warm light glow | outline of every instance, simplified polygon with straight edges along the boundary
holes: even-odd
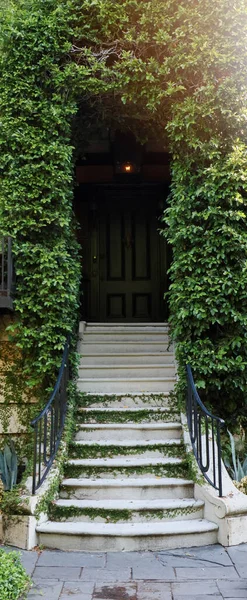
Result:
[[[135,163],[128,161],[120,163],[119,161],[116,165],[116,173],[118,173],[133,174],[137,172],[136,165]]]

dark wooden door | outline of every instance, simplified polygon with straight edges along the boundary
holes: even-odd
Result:
[[[162,318],[162,309],[164,289],[164,279],[161,274],[162,270],[162,244],[164,246],[157,231],[158,224],[156,206],[149,194],[131,189],[122,193],[116,189],[110,192],[100,205],[99,214],[99,314],[101,321],[156,321]]]

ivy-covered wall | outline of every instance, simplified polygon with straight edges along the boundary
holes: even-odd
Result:
[[[170,291],[171,324],[176,341],[181,374],[186,361],[190,361],[199,387],[207,401],[215,405],[219,411],[235,415],[246,410],[247,374],[246,348],[247,328],[247,237],[246,233],[247,163],[246,147],[247,37],[247,9],[245,0],[153,0],[141,2],[134,0],[115,1],[107,0],[18,0],[5,9],[2,20],[3,38],[1,51],[0,108],[2,118],[1,141],[1,191],[0,214],[2,232],[13,235],[18,283],[16,306],[17,322],[15,337],[22,349],[24,368],[29,383],[38,384],[46,374],[50,376],[58,360],[65,337],[74,323],[79,275],[79,266],[71,208],[73,165],[73,122],[80,123],[83,143],[90,134],[90,128],[103,122],[109,126],[130,128],[140,137],[149,136],[163,138],[171,153],[172,184],[169,208],[165,214],[166,234],[173,247],[172,283]]]
[[[1,168],[0,224],[1,232],[12,236],[17,283],[15,306],[17,320],[12,326],[13,338],[21,350],[22,373],[31,387],[45,386],[54,380],[55,368],[61,360],[62,351],[66,337],[72,330],[76,320],[80,266],[72,210],[73,184],[73,167],[71,137],[71,120],[76,111],[76,105],[66,72],[66,56],[70,48],[68,10],[55,2],[37,2],[19,2],[6,12],[1,30],[0,87],[0,110],[2,115],[0,164]]]

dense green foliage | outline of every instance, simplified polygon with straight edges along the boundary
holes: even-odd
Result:
[[[61,352],[67,335],[72,329],[76,320],[79,279],[79,264],[71,204],[72,200],[73,168],[70,129],[71,119],[76,109],[75,102],[67,91],[68,84],[65,66],[60,66],[69,48],[66,10],[61,7],[54,8],[54,2],[20,3],[19,8],[7,14],[2,29],[3,36],[0,63],[0,109],[2,117],[0,166],[2,174],[0,212],[1,232],[12,236],[16,272],[18,285],[15,308],[18,319],[12,326],[14,337],[22,351],[22,372],[31,386],[49,381],[48,376],[54,378],[54,368],[61,360]]]
[[[25,369],[34,384],[43,372],[51,373],[57,353],[74,321],[79,273],[72,222],[71,201],[73,158],[73,143],[82,152],[90,132],[101,125],[131,129],[142,139],[148,136],[163,138],[171,154],[172,185],[169,207],[165,215],[167,238],[173,246],[172,284],[170,292],[171,321],[182,375],[185,362],[191,362],[198,387],[204,391],[204,397],[220,409],[236,415],[246,410],[247,375],[247,238],[246,234],[247,158],[246,150],[247,34],[247,9],[245,0],[153,0],[141,2],[137,0],[72,0],[65,2],[58,0],[21,0],[6,13],[1,63],[0,89],[2,122],[1,142],[2,154],[1,214],[2,232],[13,234],[18,280],[17,312],[19,320],[15,334],[27,359]]]
[[[240,413],[246,417],[247,365],[247,237],[246,220],[247,178],[246,119],[247,63],[246,45],[247,27],[247,5],[240,1],[230,4],[222,0],[211,5],[207,2],[193,4],[202,7],[201,15],[197,9],[192,20],[195,39],[189,45],[181,43],[188,63],[184,76],[179,73],[187,92],[174,102],[172,109],[172,118],[167,127],[173,152],[172,181],[170,206],[164,217],[169,228],[167,236],[173,247],[172,283],[170,291],[171,321],[174,335],[177,341],[177,352],[181,371],[186,361],[190,362],[202,395],[221,415],[234,420]]]
[[[24,599],[24,595],[28,588],[30,584],[30,579],[27,575],[21,563],[20,556],[17,552],[6,552],[2,549],[0,549],[0,594],[1,600],[15,600]]]

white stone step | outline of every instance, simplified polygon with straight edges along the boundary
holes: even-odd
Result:
[[[160,352],[126,353],[128,352],[122,353],[91,353],[92,354],[81,355],[80,364],[81,367],[88,365],[98,365],[96,366],[105,365],[127,365],[132,366],[133,364],[138,365],[147,364],[148,366],[153,365],[175,365],[175,361],[174,356],[172,352],[164,352],[160,351]]]
[[[76,440],[90,440],[100,443],[105,440],[110,441],[112,436],[117,438],[118,442],[123,441],[127,444],[127,441],[152,440],[155,444],[157,439],[162,439],[163,443],[171,439],[181,439],[181,423],[176,422],[174,423],[138,423],[132,424],[128,423],[122,424],[113,423],[95,424],[83,424],[78,426],[79,428],[76,434]]]
[[[156,462],[161,462],[165,457],[169,457],[171,450],[175,453],[176,449],[180,450],[181,442],[179,439],[170,439],[166,440],[162,439],[140,440],[121,440],[113,439],[97,441],[85,440],[81,440],[75,441],[73,447],[78,452],[75,456],[79,457],[80,450],[88,449],[90,457],[90,448],[97,451],[99,458],[102,453],[105,457],[105,450],[108,450],[109,457],[111,454],[111,449],[114,448],[114,458],[119,460],[125,457],[130,459],[134,457],[136,458],[151,459],[156,458]],[[131,460],[131,467],[133,463]]]
[[[147,329],[145,331],[141,329],[137,330],[132,329],[130,330],[121,330],[111,331],[107,329],[105,331],[101,331],[97,332],[93,330],[86,329],[84,333],[82,338],[81,338],[83,342],[107,342],[118,342],[125,343],[126,341],[133,342],[139,341],[148,343],[154,341],[159,341],[164,345],[169,342],[169,336],[168,331],[164,330],[157,330],[155,331]]]
[[[176,382],[176,377],[148,378],[134,378],[128,379],[118,377],[120,378],[99,378],[95,379],[91,378],[78,378],[77,383],[78,389],[83,392],[106,393],[112,394],[117,393],[121,394],[141,392],[142,393],[148,392],[153,393],[162,393],[168,391],[172,391]]]
[[[104,341],[98,342],[83,341],[79,341],[78,346],[78,352],[83,356],[96,353],[97,354],[111,354],[115,353],[119,354],[128,354],[135,353],[133,354],[148,353],[161,353],[166,352],[174,358],[174,349],[172,344],[157,341],[145,342],[144,340],[140,341],[117,341],[111,342],[104,338]]]
[[[115,519],[118,523],[126,521],[121,514],[122,511],[129,511],[130,515],[127,522],[143,522],[148,520],[150,523],[150,518],[157,519],[157,512],[160,513],[158,517],[160,521],[195,519],[203,518],[204,501],[199,500],[185,498],[181,499],[166,499],[144,500],[93,500],[59,499],[53,504],[59,509],[61,509],[61,520],[78,522],[82,521],[87,522],[108,522],[112,519],[110,511],[120,511],[119,520]],[[68,514],[63,516],[63,509],[71,509],[73,517]],[[94,517],[85,514],[87,510],[92,510],[96,513]],[[106,517],[97,514],[97,511],[106,511]],[[78,510],[78,514],[74,513]]]
[[[49,548],[54,548],[62,550],[99,551],[97,552],[116,551],[130,551],[161,550],[167,548],[179,548],[212,544],[217,543],[217,531],[218,529],[216,525],[204,519],[197,520],[187,520],[168,522],[130,523],[82,523],[60,522],[45,522],[37,527],[37,531],[39,535],[39,543]]]
[[[173,457],[165,457],[161,460],[152,459],[136,457],[132,455],[119,458],[115,458],[109,457],[105,458],[79,459],[69,459],[67,463],[69,465],[74,466],[91,467],[95,468],[100,467],[119,468],[131,466],[132,467],[141,467],[161,465],[178,465],[183,462],[181,458]],[[77,442],[77,444],[82,444],[82,442]]]
[[[103,447],[105,448],[110,446],[130,448],[147,447],[154,445],[157,446],[161,445],[165,445],[170,447],[174,446],[178,447],[181,446],[181,440],[172,438],[170,439],[161,438],[139,439],[121,439],[113,437],[108,439],[94,440],[89,439],[87,440],[78,440],[73,443],[77,447],[92,446]]]
[[[136,469],[135,477],[143,477],[143,469],[145,470],[145,474],[149,473],[152,476],[152,470],[157,469],[167,470],[165,468],[175,467],[183,465],[183,461],[181,458],[161,456],[148,457],[142,454],[138,455],[132,455],[113,457],[105,457],[84,459],[70,459],[67,461],[67,465],[68,472],[70,467],[76,467],[79,473],[81,471],[81,476],[83,476],[83,470],[90,468],[95,472],[100,469],[97,473],[97,477],[101,477],[105,479],[108,473],[113,473],[117,475],[117,470],[119,470],[118,476],[128,477],[133,475],[133,470]],[[155,474],[153,476],[155,479]]]
[[[106,406],[104,407],[100,406],[100,407],[95,406],[91,407],[79,408],[77,412],[79,417],[82,416],[82,418],[86,420],[85,424],[92,425],[97,424],[97,418],[100,424],[104,424],[106,425],[113,422],[115,414],[119,415],[120,419],[123,419],[121,423],[126,425],[131,424],[138,424],[136,423],[149,424],[156,423],[157,425],[166,423],[170,425],[171,419],[178,419],[178,413],[171,414],[171,409],[167,407],[163,408],[155,407],[140,408],[138,407],[114,408]],[[102,416],[104,416],[106,422],[103,423]],[[79,426],[83,427],[85,423],[80,423]],[[123,417],[128,418],[125,422]],[[144,413],[145,409],[146,416]],[[140,418],[140,421],[137,419]]]
[[[134,328],[151,328],[155,330],[157,328],[162,328],[169,329],[169,324],[166,322],[146,322],[138,323],[134,322],[124,323],[124,324],[120,322],[115,323],[111,322],[88,322],[86,326],[89,330],[91,328],[96,329],[103,329],[103,330],[111,328],[125,329]],[[80,330],[81,328],[81,321],[80,323]]]
[[[175,366],[169,364],[167,365],[151,365],[145,364],[136,365],[135,363],[130,365],[115,365],[110,363],[107,365],[81,365],[79,368],[79,378],[127,378],[131,378],[154,377],[162,378],[163,377],[175,377],[176,371]]]
[[[127,324],[121,323],[116,324],[108,323],[102,323],[97,325],[93,325],[87,324],[83,331],[85,333],[89,332],[90,333],[114,333],[123,334],[127,332],[132,333],[143,333],[147,332],[156,333],[169,333],[170,328],[167,323],[159,324],[158,323],[155,325],[151,323],[131,323]],[[80,329],[79,331],[81,334],[82,332]]]
[[[97,399],[102,395],[102,402],[98,401],[94,402],[95,395],[92,391],[87,394],[87,399],[92,398],[92,403],[88,406],[84,408],[82,407],[77,410],[91,411],[95,410],[110,411],[128,411],[132,408],[134,411],[151,410],[159,410],[163,409],[169,411],[173,407],[170,399],[170,392],[159,393],[156,395],[151,394],[153,393],[131,394],[124,395],[121,393],[115,393],[114,395],[106,393],[97,393]]]
[[[132,500],[143,500],[164,499],[193,498],[194,492],[194,482],[183,478],[176,478],[145,476],[140,478],[134,477],[125,478],[121,476],[117,478],[110,477],[102,478],[67,478],[63,480],[60,495],[61,498],[90,499],[99,500],[110,499],[121,500],[125,499]]]

